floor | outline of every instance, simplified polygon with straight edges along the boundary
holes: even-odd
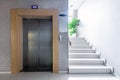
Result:
[[[110,74],[55,74],[48,72],[21,72],[19,73],[14,75],[8,74],[0,74],[0,80],[120,80],[118,79],[114,76]]]

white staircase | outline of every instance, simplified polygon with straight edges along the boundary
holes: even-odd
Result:
[[[69,39],[70,41],[71,46],[70,44],[69,48],[69,73],[86,73],[90,74],[88,73],[101,74],[99,73],[105,74],[109,74],[113,73],[113,68],[109,66],[106,65],[106,60],[101,58],[99,53],[96,53],[96,50],[93,49],[92,46],[91,47],[84,38],[71,38]]]

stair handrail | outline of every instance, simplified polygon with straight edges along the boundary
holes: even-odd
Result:
[[[71,46],[71,41],[70,40],[68,41],[70,46]]]

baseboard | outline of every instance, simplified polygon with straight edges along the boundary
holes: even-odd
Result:
[[[119,79],[120,79],[120,76],[119,76],[115,73],[112,74]]]
[[[0,74],[11,74],[11,72],[9,71],[0,71]]]
[[[69,72],[67,71],[59,71],[59,73],[63,74],[67,74]]]

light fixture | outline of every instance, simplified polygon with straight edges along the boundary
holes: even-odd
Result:
[[[38,9],[38,5],[31,5],[31,8],[34,9]]]

